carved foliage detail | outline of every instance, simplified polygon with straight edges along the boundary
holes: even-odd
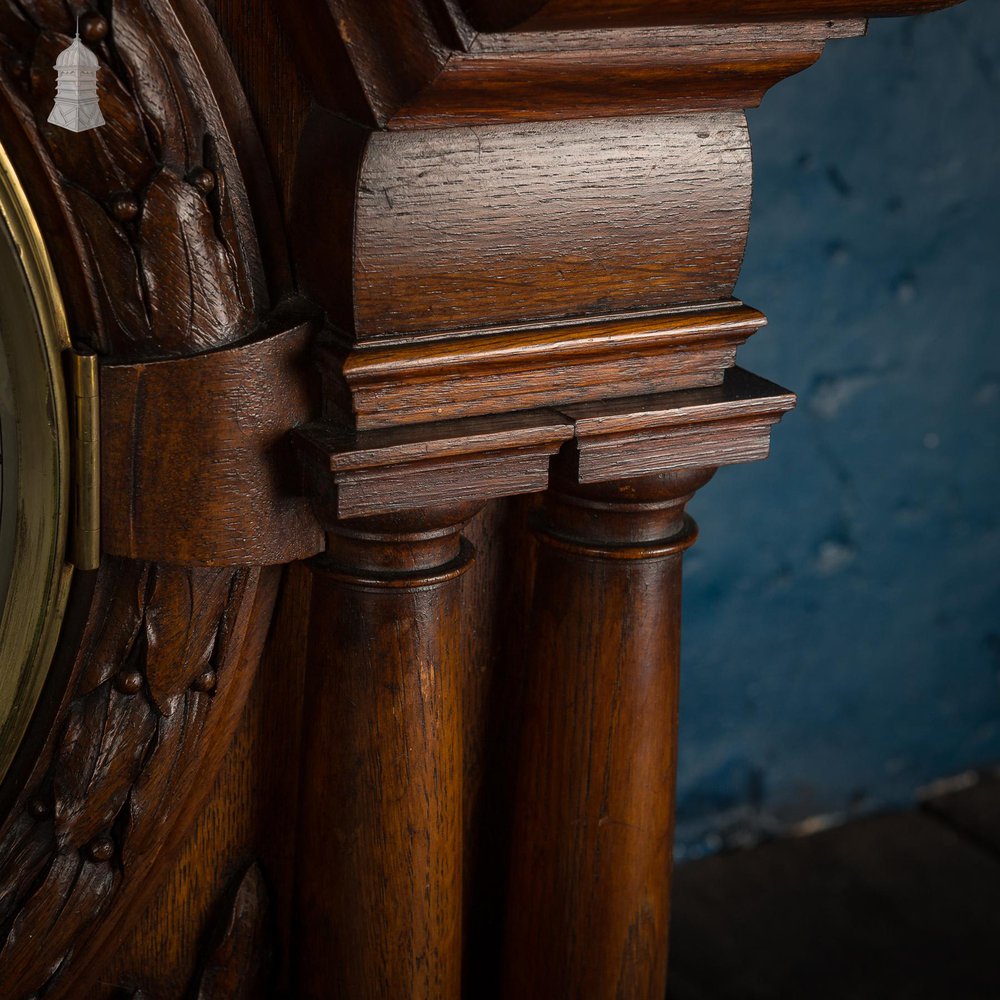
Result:
[[[19,0],[0,5],[0,88],[36,142],[70,210],[66,220],[74,229],[89,286],[99,303],[95,348],[135,358],[183,354],[238,340],[252,332],[267,305],[257,243],[234,150],[209,85],[172,5],[161,0],[110,0],[106,16],[89,14],[95,37],[88,43],[100,60],[99,85],[107,126],[77,134],[45,124],[52,103],[55,57],[70,41],[74,16],[91,8],[49,0]]]
[[[211,927],[206,956],[201,966],[191,993],[194,1000],[247,1000],[265,995],[271,946],[268,897],[265,882],[258,866],[255,862],[240,877],[217,924]]]
[[[259,247],[232,137],[209,80],[226,54],[217,41],[199,35],[200,0],[0,0],[0,111],[4,122],[19,121],[38,167],[25,181],[53,226],[51,237],[77,336],[102,353],[129,360],[190,354],[238,341],[252,334],[268,308]],[[19,803],[0,828],[0,991],[6,997],[77,997],[78,970],[90,967],[119,924],[155,885],[153,864],[195,817],[235,729],[256,663],[239,664],[245,646],[252,661],[263,638],[250,610],[266,615],[276,576],[257,569],[190,569],[105,558],[57,723]],[[99,87],[107,125],[78,135],[46,124],[54,93],[54,58],[68,44],[78,14],[84,39],[100,60]]]
[[[0,973],[5,996],[42,995],[128,879],[141,873],[143,858],[167,838],[175,800],[197,786],[205,749],[219,746],[217,726],[238,717],[246,687],[237,667],[260,572],[254,569],[187,569],[111,561],[101,570],[96,608],[82,646],[77,696],[71,704],[48,771],[24,810],[13,815],[0,840]]]

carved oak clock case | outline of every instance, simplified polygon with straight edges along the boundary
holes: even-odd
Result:
[[[140,0],[0,0],[0,997],[197,998],[663,998],[666,981],[682,556],[697,535],[684,505],[720,466],[765,458],[772,428],[794,404],[793,394],[735,366],[736,350],[766,319],[733,297],[750,221],[751,161],[745,113],[774,83],[813,64],[829,40],[863,34],[866,17],[935,10],[947,0]],[[49,124],[57,60],[79,20],[81,39],[97,57],[104,125],[78,134]]]

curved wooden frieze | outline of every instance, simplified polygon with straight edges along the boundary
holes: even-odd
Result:
[[[231,119],[244,108],[238,94],[218,99],[211,85],[225,51],[192,0],[109,0],[98,12],[84,4],[59,0],[0,0],[0,121],[21,125],[13,143],[28,177],[29,194],[47,223],[64,284],[75,338],[123,362],[188,355],[244,340],[264,325],[269,307],[264,269],[230,124],[244,144],[254,141],[252,122]],[[172,851],[203,804],[242,712],[260,654],[276,590],[277,571],[248,567],[192,568],[105,557],[88,603],[76,612],[86,622],[60,704],[34,761],[17,769],[24,785],[7,793],[15,804],[0,826],[0,981],[4,997],[77,998],[85,994],[119,935],[159,885]],[[83,36],[98,55],[106,127],[77,135],[48,125],[55,55],[68,43],[78,13]]]

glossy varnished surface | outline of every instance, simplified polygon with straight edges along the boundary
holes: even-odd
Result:
[[[676,741],[681,556],[694,539],[694,527],[682,514],[686,498],[712,475],[710,470],[595,489],[555,488],[541,517],[537,568],[529,621],[530,642],[515,786],[503,977],[505,998],[662,998],[666,980],[666,953]]]
[[[59,252],[78,329],[109,367],[109,413],[181,410],[189,377],[193,416],[169,430],[144,417],[117,456],[140,471],[115,536],[146,541],[105,561],[81,607],[66,680],[0,833],[0,977],[16,996],[75,997],[93,989],[154,997],[407,997],[446,1000],[506,992],[507,997],[661,998],[665,974],[676,701],[680,552],[693,537],[682,506],[716,466],[764,456],[772,426],[794,402],[789,392],[732,370],[736,345],[762,325],[762,315],[731,300],[749,224],[750,150],[742,108],[817,58],[827,40],[861,32],[854,4],[781,5],[713,5],[695,19],[684,5],[565,2],[490,8],[504,30],[477,33],[484,6],[397,0],[218,1],[219,37],[201,3],[124,0],[81,26],[102,62],[110,131],[75,139],[43,129],[43,73],[71,27],[66,9],[40,0],[0,5],[5,56],[0,108]],[[283,364],[272,365],[273,301],[288,298],[327,321],[303,367],[322,373],[322,406],[308,409]],[[328,531],[324,556],[289,570],[271,630],[280,570],[262,565],[303,554],[273,524],[275,493]],[[260,421],[242,422],[233,399],[296,425],[297,479],[258,459]],[[271,489],[245,518],[238,502],[262,467]],[[472,517],[485,559],[476,567],[461,532]],[[477,516],[484,500],[549,489],[544,502],[501,499]],[[200,566],[194,535],[217,550],[219,566]],[[526,541],[526,516],[543,503],[537,543]]]
[[[304,720],[296,901],[299,921],[297,995],[307,998],[458,997],[461,977],[463,776],[461,577],[474,553],[459,531],[475,507],[335,526],[327,556],[313,564],[312,618],[309,637],[310,689]],[[330,982],[328,964],[338,972]],[[349,909],[335,903],[350,900]]]
[[[116,944],[170,871],[170,861],[205,800],[243,709],[273,606],[276,575],[259,567],[202,569],[105,557],[95,578],[75,590],[74,627],[64,632],[58,678],[3,799],[12,805],[0,828],[0,980],[11,995],[80,996],[104,975]],[[222,53],[200,6],[116,3],[113,32],[105,16],[90,11],[80,28],[100,59],[108,133],[75,134],[42,125],[51,107],[45,74],[73,30],[73,18],[63,6],[29,2],[0,5],[0,30],[6,55],[0,81],[0,117],[58,262],[73,330],[88,347],[124,361],[195,353],[247,338],[263,321],[268,308],[267,281],[232,136],[253,157],[253,132],[235,92],[225,97],[214,90]]]
[[[287,429],[306,422],[317,408],[314,380],[309,376],[307,356],[313,333],[310,323],[297,323],[259,340],[181,360],[103,366],[102,380],[104,496],[102,541],[106,553],[198,565],[279,564],[311,556],[322,549],[322,533],[306,499],[300,495]]]

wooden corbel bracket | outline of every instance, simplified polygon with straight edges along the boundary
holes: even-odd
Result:
[[[320,423],[298,429],[293,436],[305,471],[308,492],[315,498],[323,520],[379,515],[541,491],[550,485],[550,460],[558,454],[561,473],[584,485],[691,468],[710,468],[760,460],[768,455],[771,427],[795,405],[795,395],[741,369],[732,368],[719,386],[579,406],[369,431],[356,431],[336,423]]]
[[[543,491],[549,486],[550,460],[560,452],[571,458],[580,482],[589,483],[671,469],[729,464],[766,457],[771,424],[794,405],[794,396],[739,369],[729,369],[721,385],[645,397],[385,428],[358,431],[337,420],[309,423],[316,413],[310,366],[313,325],[304,323],[264,338],[185,358],[103,366],[101,374],[102,542],[105,553],[181,565],[258,565],[291,562],[322,551],[322,532],[312,507],[340,520]],[[756,328],[758,314],[733,306],[733,319]],[[490,406],[488,393],[475,397],[473,376],[468,396]],[[297,453],[305,477],[298,475],[293,450]]]
[[[302,323],[258,339],[187,357],[129,364],[106,364],[101,368],[102,546],[107,554],[178,565],[201,566],[272,565],[303,558],[322,550],[322,534],[306,499],[302,498],[287,431],[315,415],[306,357],[313,335],[311,323]]]
[[[722,466],[764,460],[769,454],[771,427],[796,405],[796,395],[739,367],[729,369],[721,386],[659,395],[598,405],[586,404],[563,411],[573,421],[576,441],[575,470],[578,483],[588,484],[686,469]]]
[[[555,413],[538,412],[433,424],[420,427],[356,433],[341,425],[327,424],[304,428],[295,435],[311,493],[323,510],[343,519],[545,490],[548,482],[549,459],[572,434],[572,424]]]

